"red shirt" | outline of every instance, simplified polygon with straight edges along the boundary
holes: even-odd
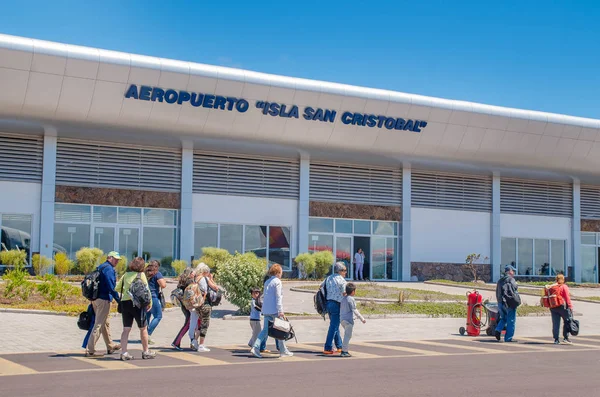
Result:
[[[571,309],[572,309],[572,303],[570,297],[569,289],[567,285],[566,284],[562,284],[560,290],[560,294],[563,298],[566,303],[568,308]]]

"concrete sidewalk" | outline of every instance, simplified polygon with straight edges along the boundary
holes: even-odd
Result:
[[[81,344],[86,332],[78,330],[75,317],[32,314],[0,313],[0,353],[69,350],[81,349]],[[434,318],[396,318],[392,319],[369,319],[366,324],[356,323],[353,339],[358,341],[440,339],[458,335],[458,328],[465,325],[466,319]],[[225,320],[216,317],[235,313],[236,308],[226,301],[214,311],[206,341],[207,346],[239,344],[246,344],[251,334],[248,320]],[[323,342],[327,331],[328,322],[318,319],[306,319],[298,318],[293,321],[299,343]],[[163,319],[153,336],[157,346],[169,346],[182,325],[184,318],[179,309],[164,313]],[[285,282],[284,307],[286,311],[314,313],[312,294],[289,291],[292,286],[306,285],[306,282]],[[546,316],[518,318],[516,336],[539,336],[551,338],[551,318]],[[574,302],[575,310],[580,316],[582,335],[596,333],[600,330],[600,304]],[[395,287],[425,289],[460,295],[467,292],[463,288],[429,285],[421,283],[386,283]],[[118,340],[122,329],[121,317],[112,317],[111,323],[113,339]],[[524,303],[535,304],[540,300],[532,296],[523,296]],[[139,334],[135,327],[130,336],[131,340],[139,340]],[[187,336],[181,346],[187,347],[189,341]],[[485,299],[489,291],[481,291]],[[103,348],[103,342],[99,342],[99,349]]]

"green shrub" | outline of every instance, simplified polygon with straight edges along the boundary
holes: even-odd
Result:
[[[2,277],[6,284],[4,295],[8,298],[12,298],[17,297],[24,301],[28,300],[30,295],[35,287],[34,283],[28,280],[29,274],[23,267],[17,267],[6,272],[4,276]]]
[[[52,265],[52,261],[51,259],[46,257],[39,254],[35,254],[32,258],[32,263],[33,269],[36,275],[41,275],[45,273],[49,270]]]
[[[188,263],[184,260],[176,260],[171,263],[171,268],[175,271],[177,276],[180,276],[188,266]]]
[[[316,277],[320,279],[325,277],[330,270],[332,266],[335,259],[334,254],[330,251],[321,251],[313,254],[314,259],[316,263],[315,262],[315,267]]]
[[[67,298],[78,294],[80,289],[52,275],[48,274],[43,277],[43,282],[36,287],[38,291],[49,303],[58,300],[65,304],[67,303]]]
[[[62,252],[57,252],[54,257],[54,273],[59,276],[65,276],[70,273],[74,266],[74,261],[70,260],[67,254]]]
[[[236,253],[225,262],[219,265],[217,282],[225,289],[225,296],[229,302],[238,307],[241,314],[247,314],[250,310],[250,298],[251,300],[250,288],[262,286],[266,267],[266,260],[262,258],[257,258],[254,253],[248,253],[242,254]]]
[[[315,259],[313,255],[309,253],[301,253],[294,259],[298,266],[299,274],[299,278],[305,279],[309,277],[314,275],[314,272],[316,267],[316,263]]]
[[[213,247],[203,247],[202,250],[202,257],[198,260],[193,261],[196,267],[198,263],[202,262],[206,264],[210,268],[212,273],[216,274],[219,270],[219,266],[224,263],[228,261],[232,256],[227,250]]]
[[[27,263],[27,252],[23,250],[12,249],[14,250],[6,250],[0,252],[0,263],[6,266],[10,266],[15,268],[19,268],[24,267]]]
[[[101,262],[100,261],[104,254],[101,249],[95,248],[84,247],[76,252],[77,267],[79,271],[84,274],[88,274],[94,270]]]

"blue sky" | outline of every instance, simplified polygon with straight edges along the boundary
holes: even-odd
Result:
[[[404,92],[588,117],[600,118],[600,8],[595,1],[510,1],[492,2],[470,1],[308,1],[296,2],[274,1],[133,1],[23,1],[3,2],[0,14],[0,32],[29,37],[204,63],[237,67],[264,72],[394,90]]]

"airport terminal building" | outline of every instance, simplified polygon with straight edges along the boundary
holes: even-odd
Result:
[[[293,258],[300,252],[331,250],[352,269],[352,257],[359,247],[365,252],[365,276],[373,280],[466,279],[464,261],[471,252],[481,254],[480,275],[496,281],[504,264],[514,264],[520,277],[550,277],[561,271],[576,281],[597,282],[600,241],[600,120],[499,107],[248,71],[0,35],[0,223],[3,249],[24,248],[49,257],[62,250],[71,256],[84,245],[162,260],[199,258],[202,247],[217,246],[233,252],[250,252],[282,265],[291,277],[297,273]]]

